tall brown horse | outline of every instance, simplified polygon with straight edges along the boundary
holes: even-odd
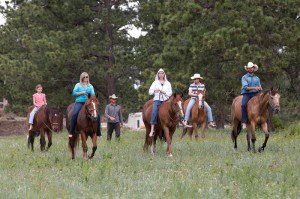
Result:
[[[96,134],[98,126],[97,123],[99,106],[98,95],[92,97],[89,93],[88,95],[88,99],[83,106],[79,112],[78,115],[76,126],[76,133],[73,137],[69,138],[69,147],[72,155],[72,159],[75,159],[75,148],[79,141],[79,134],[80,132],[82,142],[83,154],[83,158],[87,158],[87,151],[88,149],[87,144],[87,140],[88,136],[90,136],[92,140],[92,152],[89,156],[89,159],[92,159],[97,149],[97,136]],[[76,103],[72,103],[72,104],[68,106],[67,111],[66,126],[68,130],[69,132],[70,130],[70,124],[73,113],[74,105]]]
[[[162,103],[163,104],[159,107],[158,116],[158,122],[156,126],[155,124],[155,129],[154,136],[150,137],[149,135],[151,130],[151,126],[150,122],[152,113],[153,99],[146,102],[143,108],[143,115],[142,113],[144,123],[146,128],[146,132],[144,148],[145,152],[149,148],[147,147],[151,146],[151,153],[154,154],[156,149],[156,141],[159,135],[160,139],[165,136],[167,143],[167,155],[171,157],[172,155],[171,151],[171,147],[172,137],[176,129],[179,119],[183,118],[182,103],[182,94],[174,94],[170,99]]]
[[[52,143],[52,131],[57,132],[62,130],[63,126],[63,115],[58,107],[50,107],[47,105],[43,105],[36,113],[34,117],[34,121],[32,130],[29,131],[28,142],[28,147],[32,146],[31,147],[32,151],[34,150],[34,144],[35,132],[38,131],[40,132],[40,146],[42,152],[43,150],[44,152],[46,143],[45,138],[45,134],[47,134],[48,140],[48,145],[47,150],[51,147]],[[32,106],[28,108],[27,113],[27,121],[29,121],[29,116],[34,107],[35,106]]]
[[[201,90],[198,90],[197,93],[198,96],[196,101],[192,109],[191,108],[190,120],[192,124],[193,127],[191,128],[184,128],[183,131],[181,138],[183,138],[186,133],[189,132],[189,136],[191,140],[192,137],[193,131],[195,134],[196,141],[197,140],[199,136],[198,133],[198,125],[201,125],[201,137],[204,138],[205,138],[205,132],[207,119],[206,110],[204,106],[205,92]],[[186,110],[189,102],[191,99],[192,98],[188,99],[184,102],[184,112],[186,115]]]
[[[268,114],[268,108],[271,107],[273,111],[278,113],[280,110],[280,95],[278,89],[274,90],[272,87],[269,91],[265,91],[258,94],[250,99],[247,105],[247,114],[248,118],[247,127],[247,139],[248,151],[252,150],[251,149],[250,142],[250,137],[252,142],[252,149],[255,153],[255,143],[256,139],[255,132],[255,128],[257,124],[261,124],[262,130],[265,134],[265,138],[264,142],[260,148],[259,146],[259,152],[263,151],[266,146],[269,136],[268,128],[267,124]],[[233,101],[231,109],[232,125],[232,138],[234,145],[234,149],[237,149],[237,137],[241,130],[242,111],[241,108],[242,96],[237,96]]]

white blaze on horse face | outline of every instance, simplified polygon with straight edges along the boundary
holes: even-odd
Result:
[[[280,95],[277,93],[273,96],[273,100],[275,107],[280,107]]]
[[[185,116],[184,115],[182,107],[182,103],[183,102],[179,101],[177,103],[180,109],[181,116]]]
[[[92,101],[93,106],[94,110],[94,117],[97,117],[96,107],[94,102]]]
[[[198,105],[199,109],[201,109],[203,105],[202,100],[203,102],[203,94],[201,93],[198,94],[198,98],[199,104]]]

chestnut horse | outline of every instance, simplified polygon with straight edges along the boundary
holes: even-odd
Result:
[[[152,99],[146,102],[143,108],[143,112],[142,116],[146,129],[146,133],[144,147],[144,151],[148,150],[148,147],[151,146],[151,153],[155,155],[156,149],[156,141],[159,135],[160,139],[165,136],[167,143],[167,155],[172,158],[171,147],[172,137],[176,129],[179,120],[183,117],[182,104],[182,94],[178,94],[174,93],[170,98],[170,99],[162,103],[163,104],[159,107],[158,116],[158,122],[155,126],[155,131],[153,136],[149,137],[150,132],[151,130],[151,126],[150,122],[152,113],[153,100]]]
[[[280,95],[278,89],[274,90],[273,88],[267,91],[261,92],[255,96],[250,99],[247,105],[247,115],[248,119],[247,126],[247,139],[248,151],[251,151],[250,140],[251,137],[252,145],[252,151],[255,152],[255,143],[256,139],[255,132],[255,128],[257,124],[261,124],[262,131],[265,133],[265,138],[264,142],[260,148],[259,146],[259,152],[262,152],[266,146],[269,137],[268,126],[267,127],[268,111],[269,107],[274,111],[278,113],[280,110],[280,105],[279,101],[280,99]],[[232,125],[232,133],[231,137],[234,144],[234,149],[237,149],[237,137],[241,130],[241,125],[242,113],[241,106],[242,96],[237,96],[233,101],[231,109]]]
[[[69,148],[71,152],[72,156],[72,159],[75,159],[75,148],[77,145],[79,141],[79,134],[80,132],[82,142],[83,154],[83,158],[87,158],[87,151],[88,149],[87,144],[87,140],[88,136],[90,136],[92,140],[92,152],[89,156],[89,159],[92,159],[97,149],[97,136],[96,134],[98,126],[97,124],[99,104],[98,97],[98,95],[92,97],[89,93],[88,95],[88,99],[83,106],[79,112],[78,115],[76,126],[76,133],[73,137],[69,138]],[[70,124],[73,113],[75,103],[73,103],[68,106],[67,111],[66,126],[68,130],[69,132],[70,130]]]
[[[45,134],[47,134],[48,139],[48,143],[47,150],[51,147],[52,143],[52,131],[57,132],[62,130],[63,126],[63,115],[58,107],[49,107],[48,105],[44,105],[34,114],[33,126],[32,130],[29,131],[28,142],[28,147],[32,146],[31,147],[32,151],[34,151],[34,146],[35,132],[38,131],[40,132],[40,145],[41,151],[44,151],[45,149],[46,142],[45,138]],[[32,106],[28,108],[27,113],[27,121],[29,121],[29,116],[34,107],[35,106]]]
[[[187,132],[188,130],[190,139],[192,139],[192,135],[194,131],[195,135],[195,139],[198,140],[199,135],[198,134],[198,125],[201,125],[201,137],[204,138],[205,138],[205,132],[207,119],[206,112],[204,105],[205,92],[201,90],[198,90],[197,93],[198,96],[196,101],[192,109],[191,108],[190,119],[192,126],[192,128],[185,128],[184,127],[183,132],[181,137],[182,139]],[[184,112],[186,115],[186,110],[189,102],[191,99],[192,98],[188,99],[184,102]]]

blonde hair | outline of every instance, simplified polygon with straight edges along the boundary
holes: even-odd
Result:
[[[82,87],[83,85],[84,84],[82,80],[85,76],[89,76],[87,72],[82,72],[80,76],[80,78],[79,82]],[[89,78],[87,82],[89,85]]]
[[[42,88],[42,85],[41,84],[37,84],[35,88],[35,89]]]

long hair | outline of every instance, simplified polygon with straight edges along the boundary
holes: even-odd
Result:
[[[82,87],[84,83],[83,82],[83,78],[87,76],[89,77],[88,73],[86,72],[82,72],[80,76],[80,78],[79,82]],[[90,83],[89,80],[89,78],[87,82],[89,84]]]

